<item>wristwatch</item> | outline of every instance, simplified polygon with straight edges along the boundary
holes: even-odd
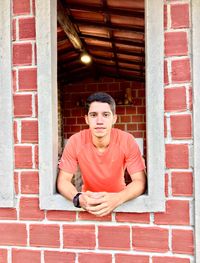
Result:
[[[79,192],[73,197],[73,203],[75,207],[80,208],[81,208],[79,201],[79,196],[83,193]]]

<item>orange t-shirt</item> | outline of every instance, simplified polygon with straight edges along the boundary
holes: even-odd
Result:
[[[124,173],[126,167],[130,175],[145,169],[145,165],[138,146],[132,135],[116,128],[112,128],[111,133],[111,139],[109,145],[103,153],[100,153],[95,147],[92,142],[91,131],[88,129],[81,131],[71,136],[66,145],[60,161],[59,168],[64,171],[70,173],[75,173],[78,165],[79,165],[82,176],[83,184],[82,191],[87,191],[99,192],[103,191],[110,192],[119,192],[125,188]]]

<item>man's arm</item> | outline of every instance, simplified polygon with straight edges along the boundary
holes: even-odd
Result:
[[[131,175],[132,182],[126,186],[126,188],[120,192],[116,193],[109,193],[105,192],[101,193],[90,193],[91,197],[93,197],[94,198],[91,204],[87,206],[87,211],[97,216],[104,216],[110,213],[117,207],[127,201],[135,198],[144,193],[146,189],[146,175],[144,171],[142,171]],[[95,201],[95,197],[96,195],[96,199]]]
[[[65,172],[66,171],[60,170],[57,180],[57,188],[60,194],[64,196],[67,199],[71,201],[72,201],[74,197],[78,192],[74,185],[71,182],[73,175],[73,174]],[[89,203],[91,198],[86,194],[88,193],[82,193],[79,198],[80,206],[83,208],[87,210],[87,208],[86,208],[88,201]]]

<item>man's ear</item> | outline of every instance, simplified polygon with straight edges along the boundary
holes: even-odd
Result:
[[[117,120],[117,115],[115,114],[113,118],[113,126],[116,122]]]
[[[85,115],[85,121],[87,125],[89,125],[88,121],[88,117],[89,116]]]

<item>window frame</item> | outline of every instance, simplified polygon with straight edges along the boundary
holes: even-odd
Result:
[[[0,187],[0,207],[14,207],[15,204],[14,199],[14,159],[13,136],[13,109],[12,86],[12,52],[11,29],[11,1],[0,1],[0,95],[1,93],[0,100]]]
[[[57,18],[57,11],[56,0],[36,0],[36,32],[37,54],[38,76],[38,108],[39,130],[39,163],[40,185],[40,208],[50,210],[68,210],[73,211],[77,210],[72,203],[56,192],[57,162],[58,164],[58,142],[57,85],[57,38],[56,34]],[[145,39],[146,44],[145,48],[146,74],[146,100],[147,144],[147,149],[148,191],[148,195],[143,195],[133,200],[126,202],[114,210],[116,212],[146,212],[165,211],[165,202],[164,181],[165,169],[164,124],[164,83],[163,85],[164,41],[163,12],[163,0],[145,0]]]

